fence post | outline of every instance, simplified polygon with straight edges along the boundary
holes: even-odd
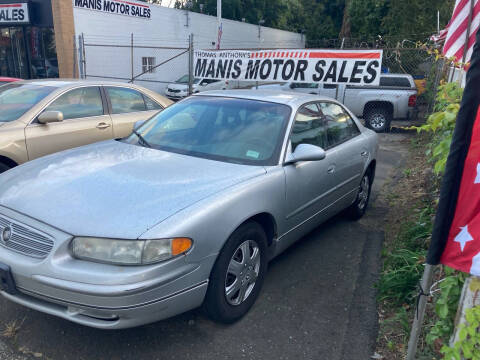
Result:
[[[83,78],[85,79],[87,78],[86,67],[86,53],[85,46],[84,33],[81,34],[82,48],[82,56],[83,74]]]
[[[131,81],[129,82],[133,83],[134,79],[134,35],[135,34],[131,33]]]
[[[431,286],[434,273],[434,266],[429,264],[428,263],[425,267],[423,276],[421,282],[421,289],[424,294],[419,295],[420,297],[416,310],[416,315],[412,327],[408,344],[406,360],[416,360],[416,352],[425,314],[427,301],[427,296],[429,296]]]
[[[193,33],[189,35],[189,83],[188,94],[192,96],[193,91],[194,71],[194,63],[193,65],[194,59],[194,48],[193,41],[194,37]]]
[[[73,62],[72,77],[75,78],[76,78],[77,68],[78,65],[77,60],[77,52],[76,37],[77,36],[73,35]]]
[[[436,100],[436,96],[438,89],[439,84],[444,70],[445,64],[444,60],[440,59],[437,63],[436,65],[436,69],[434,82],[432,92],[433,90],[433,101],[430,102],[428,110],[429,114],[433,112],[435,108]]]

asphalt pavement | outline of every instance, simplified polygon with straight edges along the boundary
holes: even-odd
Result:
[[[382,134],[372,202],[364,219],[354,223],[338,215],[302,239],[269,264],[269,269],[262,293],[257,302],[244,319],[230,326],[219,325],[206,318],[198,309],[161,322],[137,328],[118,331],[105,331],[85,327],[14,304],[2,298],[0,302],[0,360],[9,359],[35,358],[56,360],[65,359],[162,359],[200,360],[205,359],[296,359],[361,360],[368,359],[373,355],[378,329],[375,282],[378,278],[381,265],[380,255],[383,238],[384,217],[387,209],[376,199],[386,183],[401,174],[403,161],[407,153],[404,134]],[[19,325],[15,336],[4,337],[1,332],[15,320]]]

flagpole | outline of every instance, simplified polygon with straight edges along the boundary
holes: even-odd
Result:
[[[471,31],[471,27],[474,9],[474,5],[475,0],[471,0],[470,3],[470,10],[468,18],[468,25],[466,31],[466,36],[462,61],[462,68],[464,68],[464,65],[466,61],[467,51],[468,53],[468,47]]]
[[[407,355],[406,360],[415,360],[418,342],[420,336],[426,309],[427,299],[429,295],[430,289],[432,283],[434,266],[429,264],[426,264],[422,278],[421,283],[421,292],[416,311],[416,315],[413,323],[409,341],[408,344]]]

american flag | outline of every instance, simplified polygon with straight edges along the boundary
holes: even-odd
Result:
[[[480,277],[480,96],[480,47],[475,46],[466,78],[466,84],[460,109],[457,117],[450,150],[443,179],[439,201],[427,260],[428,264],[435,265],[440,262],[450,267]],[[480,31],[475,40],[480,43]]]
[[[446,35],[446,38],[443,53],[447,58],[455,58],[455,60],[459,62],[463,61],[464,57],[465,46],[467,42],[467,32],[469,37],[466,52],[465,62],[469,62],[471,58],[472,53],[475,42],[475,36],[480,24],[480,0],[456,0],[452,18],[443,33],[439,34],[441,37]],[[469,21],[471,22],[470,30],[468,27]]]

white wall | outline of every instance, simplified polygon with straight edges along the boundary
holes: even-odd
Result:
[[[132,32],[135,46],[159,47],[154,49],[150,48],[134,48],[134,74],[139,75],[142,70],[141,62],[143,56],[154,56],[158,64],[187,49],[189,34],[194,33],[194,49],[213,49],[217,40],[217,21],[216,17],[150,4],[151,18],[146,19],[74,7],[75,30],[77,37],[83,34],[86,45],[86,75],[106,76],[125,78],[131,78],[131,52],[130,45]],[[221,44],[221,49],[238,48],[304,48],[305,44],[304,37],[300,34],[223,19],[223,34]],[[188,72],[188,53],[180,57],[156,69],[156,73],[142,75],[138,80],[145,80],[152,79],[166,82],[162,83],[140,81],[134,82],[162,93],[167,83],[174,81]],[[104,44],[125,46],[119,47],[90,46],[94,44],[99,45]],[[159,49],[160,47],[175,48],[181,49]],[[132,4],[136,0],[129,0]]]

